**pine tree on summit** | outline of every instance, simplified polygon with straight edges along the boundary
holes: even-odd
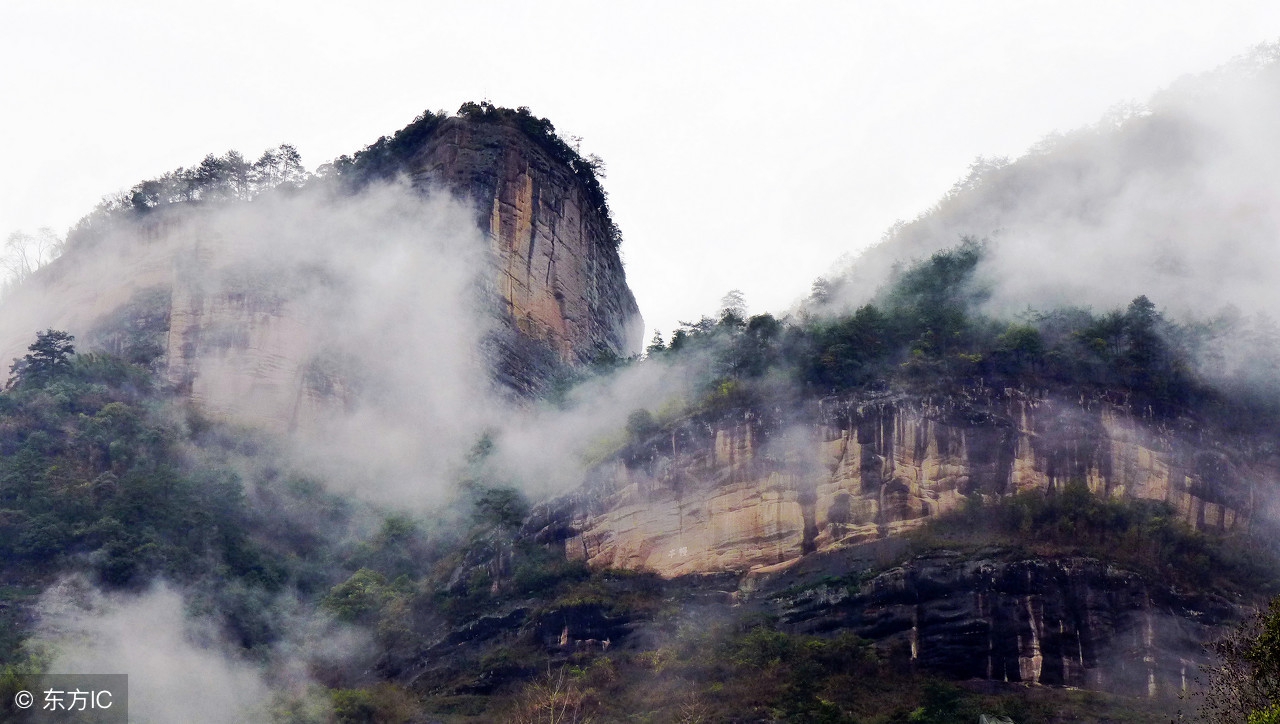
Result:
[[[71,369],[71,358],[76,353],[72,343],[74,336],[64,331],[49,329],[37,334],[37,340],[28,348],[30,352],[20,359],[15,359],[10,369],[11,376],[6,387],[10,389],[29,384],[41,384]]]

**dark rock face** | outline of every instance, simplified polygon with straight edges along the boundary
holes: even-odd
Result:
[[[625,275],[607,218],[592,206],[580,179],[515,128],[506,125],[453,118],[444,120],[407,165],[416,185],[442,185],[476,203],[480,228],[487,230],[495,266],[493,292],[507,327],[492,339],[498,376],[511,387],[528,392],[537,391],[555,372],[557,364],[581,365],[602,355],[624,357],[640,352],[643,322]]]
[[[846,629],[876,642],[883,651],[905,656],[920,667],[958,679],[984,679],[1081,687],[1133,695],[1172,696],[1186,689],[1205,659],[1203,645],[1212,635],[1215,627],[1236,617],[1234,604],[1212,594],[1192,595],[1148,582],[1138,575],[1089,558],[1007,559],[997,556],[976,559],[945,552],[918,558],[855,585],[821,585],[776,599],[784,625],[800,633],[825,633]]]
[[[578,604],[559,607],[543,612],[539,618],[534,633],[536,640],[548,649],[567,651],[578,650],[604,650],[627,639],[631,632],[630,621],[624,616],[613,614],[604,607],[597,604]]]
[[[1200,665],[1206,662],[1204,644],[1241,615],[1242,606],[1215,593],[1189,593],[1097,559],[1078,556],[1038,556],[996,547],[976,552],[937,551],[887,569],[875,559],[902,554],[901,540],[887,539],[860,548],[815,554],[791,569],[758,575],[711,574],[667,580],[662,595],[666,601],[677,601],[688,620],[745,620],[761,615],[789,633],[832,637],[846,630],[873,642],[883,658],[902,667],[956,679],[1074,687],[1167,701],[1195,687]],[[647,614],[627,613],[601,603],[583,602],[540,608],[525,600],[455,627],[440,627],[437,636],[395,671],[409,681],[426,677],[446,682],[501,646],[519,642],[561,658],[620,649],[648,651],[666,644],[666,636]],[[494,664],[480,680],[464,684],[467,691],[485,691],[503,680],[537,673],[517,667]]]

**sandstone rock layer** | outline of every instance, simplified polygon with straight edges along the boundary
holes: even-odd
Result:
[[[565,552],[596,567],[647,568],[668,576],[724,570],[759,570],[796,560],[804,554],[885,537],[919,525],[975,496],[1002,496],[1029,489],[1047,490],[1079,480],[1100,496],[1168,501],[1191,526],[1229,530],[1249,523],[1264,498],[1254,493],[1278,479],[1275,461],[1142,420],[1121,406],[1011,395],[948,408],[912,399],[829,403],[810,420],[773,428],[752,416],[715,426],[680,430],[647,442],[639,463],[611,462],[597,469],[590,484],[564,506],[560,516],[571,518]]]
[[[608,220],[592,206],[582,184],[569,169],[523,137],[519,130],[499,123],[468,122],[457,118],[445,120],[410,164],[415,182],[422,185],[440,184],[466,195],[479,209],[479,225],[487,231],[496,265],[494,284],[509,329],[519,334],[499,341],[505,353],[501,372],[514,387],[535,388],[548,374],[545,358],[572,364],[586,363],[603,353],[623,357],[639,352],[644,325],[625,275]]]

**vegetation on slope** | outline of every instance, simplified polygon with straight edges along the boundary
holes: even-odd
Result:
[[[1210,645],[1215,661],[1205,672],[1204,687],[1193,695],[1199,704],[1197,720],[1214,723],[1246,721],[1250,724],[1274,724],[1280,720],[1280,596],[1271,600],[1269,606],[1260,610]]]
[[[257,479],[248,490],[231,463],[233,458],[259,452],[250,438],[205,422],[194,413],[168,406],[148,368],[100,354],[75,354],[71,336],[52,330],[40,334],[29,355],[14,364],[14,376],[0,398],[0,564],[8,581],[39,587],[66,573],[81,572],[107,588],[139,589],[158,578],[194,586],[215,582],[220,595],[242,584],[245,591],[277,592],[289,585],[308,592],[330,586],[326,573],[315,569],[332,551],[333,540],[318,533],[324,527],[346,528],[351,515],[346,503],[322,494],[314,483],[295,479]],[[224,623],[248,647],[262,642],[254,632],[264,630],[256,612],[222,600],[228,606]],[[293,522],[303,510],[314,517],[310,530]],[[13,656],[12,645],[0,655]]]
[[[1229,592],[1253,601],[1259,596],[1280,592],[1280,557],[1274,549],[1274,530],[1261,530],[1246,534],[1194,530],[1167,502],[1135,499],[1106,499],[1093,494],[1083,482],[1070,482],[1055,492],[1027,491],[993,500],[972,496],[960,510],[936,518],[911,536],[914,550],[942,547],[979,548],[996,544],[1034,555],[1085,555],[1113,562],[1147,575],[1150,579],[1166,581],[1189,590]]]
[[[899,272],[871,303],[845,315],[778,319],[767,313],[744,319],[740,306],[726,305],[719,318],[683,324],[666,342],[659,334],[646,350],[651,358],[692,360],[699,371],[705,406],[737,409],[781,395],[811,399],[895,390],[923,395],[953,393],[966,388],[1017,389],[1066,397],[1101,398],[1130,408],[1135,414],[1159,420],[1185,418],[1243,431],[1274,428],[1280,413],[1280,334],[1262,322],[1252,329],[1233,316],[1178,323],[1163,316],[1154,302],[1140,295],[1125,308],[1100,313],[1085,309],[1028,310],[1013,322],[983,312],[983,284],[974,274],[985,248],[979,241],[967,240]],[[1228,357],[1241,362],[1229,367],[1221,362]]]
[[[390,136],[383,136],[354,154],[340,156],[311,174],[306,169],[297,150],[287,143],[265,151],[256,161],[250,161],[234,149],[220,156],[209,154],[195,167],[181,167],[156,178],[142,181],[125,192],[106,198],[92,213],[82,219],[68,235],[68,245],[87,243],[102,229],[120,218],[139,218],[168,206],[249,201],[269,192],[294,190],[309,185],[334,181],[349,194],[376,182],[390,182],[407,173],[411,161],[449,115],[444,111],[427,111]],[[559,135],[550,120],[536,116],[526,106],[514,110],[485,103],[466,102],[459,109],[456,116],[473,123],[498,124],[516,129],[553,160],[568,169],[581,185],[588,205],[601,215],[614,248],[621,244],[621,233],[611,216],[607,193],[600,180],[604,173],[604,162],[596,155],[583,156]]]
[[[76,354],[71,337],[51,330],[40,335],[0,399],[0,493],[6,622],[0,688],[12,689],[41,664],[23,644],[35,595],[57,575],[80,571],[105,588],[139,590],[156,579],[181,585],[245,653],[267,649],[285,633],[274,593],[290,590],[306,605],[371,632],[376,645],[371,672],[312,671],[328,688],[326,703],[310,720],[292,708],[289,721],[402,722],[427,712],[450,721],[534,720],[550,706],[572,706],[588,721],[731,721],[864,722],[951,721],[980,712],[1049,719],[1057,712],[1113,711],[1124,702],[1084,695],[975,691],[936,681],[851,635],[828,639],[788,634],[750,607],[738,611],[724,605],[726,581],[664,580],[647,573],[588,570],[525,529],[530,504],[515,489],[477,475],[462,482],[456,504],[428,519],[386,514],[373,526],[360,526],[361,507],[326,494],[313,482],[230,462],[265,444],[175,407],[144,366],[101,355]],[[561,640],[570,620],[576,636],[594,635],[594,640]]]
[[[34,665],[24,645],[33,598],[57,575],[79,571],[107,589],[138,590],[158,579],[181,583],[244,652],[260,652],[284,636],[274,594],[290,592],[308,608],[369,632],[376,652],[358,671],[316,671],[328,698],[320,721],[405,721],[427,714],[457,721],[536,721],[550,706],[602,721],[954,722],[983,712],[1042,722],[1112,714],[1127,703],[1071,692],[982,691],[945,684],[853,636],[817,637],[790,634],[758,609],[726,605],[734,581],[661,579],[645,572],[593,571],[566,557],[557,539],[529,528],[531,504],[513,486],[483,476],[483,443],[453,504],[427,517],[380,511],[324,493],[320,483],[247,461],[269,458],[266,439],[212,423],[171,400],[141,359],[76,354],[69,336],[50,330],[40,335],[0,398],[0,631],[1,688]],[[1162,422],[1191,421],[1233,431],[1275,430],[1274,370],[1280,369],[1280,335],[1260,324],[1242,340],[1238,318],[1174,323],[1144,296],[1116,310],[1030,310],[1013,322],[983,313],[984,286],[975,275],[985,247],[972,239],[900,271],[870,304],[839,316],[747,317],[740,297],[729,297],[719,317],[685,324],[667,342],[659,335],[647,351],[653,360],[680,361],[695,370],[700,398],[688,414],[714,418],[887,390],[939,396],[968,388],[1017,388],[1067,396],[1101,397]],[[1193,587],[1272,591],[1274,562],[1232,538],[1191,531],[1160,504],[1100,500],[1071,484],[1052,495],[1029,492],[998,501],[979,500],[926,528],[917,545],[1013,545],[1032,553],[1096,555]],[[147,215],[169,204],[239,200],[306,182],[295,153],[283,146],[251,164],[233,152],[140,184],[102,212]],[[353,187],[394,176],[445,117],[428,112],[400,131],[334,163],[330,171]],[[584,159],[529,110],[468,103],[458,113],[472,121],[514,126],[574,172],[607,219],[608,210],[595,159]],[[1268,620],[1238,652],[1253,672],[1269,665]],[[1229,376],[1208,376],[1206,367],[1240,341],[1249,349]],[[662,429],[651,413],[637,411],[627,425],[632,444]],[[1247,712],[1264,713],[1275,697],[1254,700]],[[563,640],[572,627],[590,638]],[[602,360],[603,370],[633,361]]]

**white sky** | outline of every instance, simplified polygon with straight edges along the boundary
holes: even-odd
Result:
[[[0,235],[49,225],[62,232],[108,193],[232,147],[251,157],[283,141],[296,145],[310,168],[397,130],[426,108],[454,111],[466,99],[529,107],[608,162],[606,185],[623,234],[628,276],[650,328],[670,333],[678,320],[714,312],[727,289],[741,288],[752,312],[784,310],[839,258],[875,242],[895,219],[913,217],[943,194],[977,155],[1019,155],[1045,134],[1091,123],[1118,101],[1143,99],[1183,74],[1211,69],[1260,42],[1280,38],[1280,2],[1193,2],[759,2],[369,2],[242,2],[0,1]]]

